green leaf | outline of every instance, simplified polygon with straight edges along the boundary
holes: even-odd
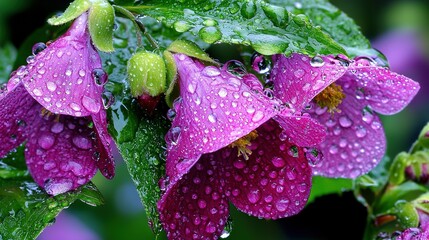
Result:
[[[74,2],[70,3],[69,7],[64,11],[64,13],[59,16],[55,16],[49,19],[48,18],[48,23],[52,25],[60,25],[68,22],[75,19],[76,18],[89,9],[91,5],[91,0],[75,0]]]
[[[159,114],[151,118],[145,116],[141,119],[140,124],[135,137],[132,141],[121,143],[118,147],[126,163],[132,178],[137,187],[138,192],[144,206],[151,226],[155,234],[159,234],[161,230],[161,226],[159,220],[159,215],[157,209],[157,203],[160,197],[161,193],[158,183],[160,179],[164,176],[165,169],[164,144],[164,137],[168,128],[168,121],[162,116]]]
[[[156,0],[151,0],[137,6],[123,6],[127,9],[138,14],[150,16],[164,23],[179,32],[188,31],[199,37],[207,43],[227,43],[249,45],[259,52],[268,55],[279,53],[289,54],[293,52],[298,52],[311,55],[322,54],[332,54],[345,53],[344,49],[318,28],[311,24],[308,20],[290,13],[284,9],[269,4],[260,0],[234,0],[230,1],[220,0],[201,2],[168,0],[164,1]]]
[[[48,195],[33,182],[26,180],[5,180],[0,178],[0,239],[15,239],[26,240],[35,239],[45,227],[51,224],[55,221],[55,217],[64,209],[69,207],[75,200],[82,200],[88,203],[87,199],[90,195],[92,199],[91,203],[95,206],[103,203],[103,199],[95,186],[91,183],[81,187],[74,191],[66,193],[53,197]]]
[[[7,44],[0,48],[0,62],[3,64],[0,64],[0,84],[5,83],[9,80],[10,73],[11,73],[13,68],[13,64],[17,56],[17,51],[13,45],[11,44]]]
[[[396,202],[400,200],[411,201],[417,198],[428,191],[425,187],[410,181],[408,181],[401,184],[402,185],[393,186],[386,190],[385,194],[381,198],[377,205],[373,206],[373,211],[375,215],[377,214],[386,212],[389,209],[393,207]]]
[[[218,63],[211,58],[210,58],[208,54],[201,49],[198,45],[190,41],[181,39],[179,39],[170,44],[170,46],[166,49],[169,51],[177,53],[182,53],[187,55],[213,64],[217,64]]]
[[[16,149],[12,150],[9,154],[1,159],[0,160],[0,178],[7,179],[11,178],[15,178],[30,177],[29,173],[26,166],[24,158],[24,144],[22,145]]]
[[[314,176],[312,182],[311,194],[307,203],[308,204],[312,202],[318,197],[329,194],[340,194],[344,192],[352,189],[353,185],[353,183],[351,179],[333,178],[327,178],[319,176]]]
[[[333,5],[327,0],[267,0],[271,3],[279,6],[283,6],[291,12],[305,19],[303,15],[307,16],[315,26],[320,26],[324,32],[328,34],[344,48],[350,56],[377,56],[385,58],[381,53],[371,48],[370,42],[362,33],[359,26],[355,23],[353,19]]]
[[[88,22],[88,26],[91,38],[96,48],[102,51],[106,52],[110,52],[114,51],[113,42],[113,34],[115,14],[113,7],[105,1],[96,1],[91,7],[89,13]]]

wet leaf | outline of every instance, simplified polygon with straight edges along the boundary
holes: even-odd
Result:
[[[9,76],[13,69],[13,64],[15,60],[17,55],[17,51],[13,45],[11,44],[7,44],[0,48],[0,62],[3,64],[0,64],[0,84],[5,83],[9,80]]]
[[[63,209],[68,208],[71,204],[77,200],[82,200],[87,203],[88,196],[91,196],[91,204],[95,206],[103,203],[103,199],[95,186],[91,183],[81,187],[74,191],[52,197],[48,195],[33,182],[29,180],[9,179],[5,180],[0,177],[0,239],[19,239],[26,240],[35,239],[45,227],[55,222],[55,218]]]
[[[119,144],[120,151],[127,165],[128,170],[137,188],[140,197],[145,207],[146,213],[148,217],[150,225],[156,235],[160,233],[161,227],[159,220],[159,215],[157,209],[157,203],[160,197],[161,193],[158,183],[165,173],[165,158],[164,154],[165,144],[164,137],[168,129],[168,121],[161,115],[159,114],[153,117],[143,116],[140,122],[139,127],[133,140]]]
[[[223,0],[208,1],[202,2],[166,0],[168,1],[150,0],[136,6],[123,6],[129,10],[138,14],[150,16],[179,32],[190,32],[207,43],[227,43],[249,45],[259,52],[268,55],[279,53],[287,53],[298,52],[311,55],[345,53],[344,49],[326,34],[308,20],[304,21],[299,17],[287,11],[282,7],[278,7],[259,0],[250,1],[238,0],[229,1]]]
[[[312,187],[309,199],[307,204],[308,204],[312,202],[318,197],[320,197],[324,195],[333,194],[340,194],[346,191],[348,191],[352,189],[353,185],[353,183],[351,179],[344,179],[340,178],[336,179],[332,178],[327,178],[319,176],[314,176],[312,182]]]
[[[324,32],[328,34],[345,49],[350,56],[359,56],[363,55],[368,56],[373,56],[384,57],[383,55],[374,49],[372,49],[369,41],[362,33],[359,26],[355,23],[353,19],[332,4],[327,0],[268,0],[268,2],[279,6],[283,6],[291,12],[304,19],[309,19],[316,26],[320,26]]]

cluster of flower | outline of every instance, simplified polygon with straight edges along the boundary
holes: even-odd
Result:
[[[173,55],[177,68],[180,93],[168,113],[172,125],[165,138],[167,146],[166,175],[162,182],[163,193],[158,205],[161,221],[170,239],[195,238],[214,239],[221,235],[229,215],[229,200],[244,213],[261,218],[274,219],[290,216],[297,213],[305,206],[310,192],[312,175],[353,178],[364,174],[376,166],[385,153],[385,137],[381,122],[376,113],[393,114],[404,108],[418,92],[419,84],[376,63],[373,59],[364,57],[349,59],[344,56],[317,56],[312,58],[299,54],[271,56],[273,64],[268,82],[264,87],[255,75],[249,73],[236,61],[226,62],[222,67],[206,66],[198,60],[179,53]],[[25,156],[29,170],[35,181],[52,196],[74,189],[90,180],[98,168],[108,179],[114,176],[114,164],[111,152],[112,141],[107,131],[106,111],[102,99],[103,86],[107,80],[107,75],[102,69],[100,57],[92,44],[87,28],[87,13],[76,19],[65,34],[47,46],[37,45],[27,64],[13,73],[6,87],[0,94],[1,114],[0,136],[2,140],[0,157],[26,141]],[[263,57],[259,55],[253,64],[256,68]]]

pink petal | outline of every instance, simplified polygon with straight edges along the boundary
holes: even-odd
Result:
[[[419,83],[416,82],[402,75],[393,72],[388,69],[366,64],[363,65],[361,60],[352,65],[346,75],[342,76],[342,81],[343,81],[350,85],[350,91],[354,96],[367,102],[368,105],[377,112],[384,114],[394,114],[400,111],[407,106],[420,89]]]
[[[219,170],[216,166],[217,161],[219,161],[221,156],[217,153],[204,155],[194,167],[182,178],[169,184],[167,189],[158,203],[158,207],[160,214],[160,219],[167,234],[168,239],[218,239],[223,230],[229,215],[228,202],[224,194],[220,183],[220,179],[216,174]]]
[[[36,183],[45,189],[48,194],[53,195],[57,195],[74,189],[90,181],[95,174],[97,169],[93,157],[95,150],[94,146],[95,142],[91,139],[92,131],[88,126],[90,122],[84,118],[77,118],[66,116],[60,116],[59,121],[55,120],[55,116],[47,117],[42,117],[38,116],[34,122],[30,127],[32,132],[28,139],[26,146],[25,155],[28,168]]]
[[[284,130],[282,133],[282,138],[288,138],[292,142],[299,146],[303,147],[307,147],[316,145],[320,143],[325,139],[326,135],[326,128],[316,120],[308,116],[299,116],[287,114],[280,114],[274,118]]]
[[[213,152],[231,143],[244,136],[275,115],[276,111],[271,100],[263,94],[254,92],[239,78],[224,70],[211,66],[204,67],[200,62],[178,53],[175,57],[180,79],[181,98],[174,103],[175,116],[172,126],[166,137],[167,146],[169,152],[167,158],[167,173],[171,178],[186,173],[201,154]]]
[[[331,177],[355,178],[369,171],[377,165],[384,155],[386,147],[384,131],[380,120],[376,114],[365,108],[365,104],[347,93],[345,98],[338,108],[341,112],[330,113],[326,109],[322,109],[314,103],[311,112],[311,116],[327,127],[327,136],[324,142],[320,144],[318,148],[323,152],[324,159],[313,168],[313,174]],[[348,88],[342,85],[343,89],[348,90]]]
[[[106,112],[103,108],[96,114],[91,115],[97,137],[97,141],[96,150],[97,151],[96,156],[97,161],[96,164],[100,171],[106,178],[111,179],[115,176],[115,162],[113,157],[112,148],[116,146],[112,138],[108,132],[108,126]]]
[[[271,80],[274,84],[274,93],[275,97],[279,98],[282,102],[290,104],[294,108],[298,110],[302,109],[318,94],[328,86],[342,76],[346,71],[346,65],[349,63],[345,60],[339,60],[326,56],[318,56],[312,59],[307,56],[300,54],[293,54],[287,58],[283,55],[274,55],[273,57],[274,65],[271,74]]]
[[[278,126],[275,121],[271,120],[257,129],[258,137],[252,144],[252,153],[247,161],[241,157],[237,157],[235,150],[225,149],[223,157],[228,159],[222,163],[226,164],[220,170],[222,174],[221,178],[225,180],[226,189],[225,193],[236,207],[242,211],[253,216],[269,219],[274,219],[281,218],[293,215],[299,212],[305,206],[309,196],[311,187],[311,169],[305,156],[302,148],[296,147],[291,142],[280,140],[280,135],[282,131]]]
[[[35,114],[32,110],[37,103],[27,92],[22,84],[18,84],[12,88],[10,92],[5,91],[0,93],[0,137],[1,141],[0,150],[0,157],[3,157],[13,149],[14,149],[24,142],[27,136],[27,132],[28,125],[32,124]]]
[[[27,66],[28,74],[22,80],[29,93],[43,106],[51,112],[58,114],[64,114],[74,116],[87,116],[98,112],[102,107],[102,100],[101,96],[103,88],[103,84],[107,81],[107,76],[102,69],[101,59],[98,53],[92,44],[87,28],[87,13],[80,16],[73,24],[67,32],[52,43],[44,50],[37,54],[32,62]],[[96,73],[101,76],[95,80],[94,73]]]

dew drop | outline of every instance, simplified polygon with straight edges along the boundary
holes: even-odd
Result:
[[[218,94],[221,98],[225,98],[226,97],[228,93],[226,89],[224,88],[220,88],[218,92]]]
[[[57,89],[57,85],[53,82],[50,81],[46,82],[47,89],[52,92],[53,92]]]
[[[187,31],[191,29],[192,27],[192,25],[186,21],[184,21],[180,20],[182,21],[177,21],[173,23],[173,26],[176,31],[182,33]]]
[[[72,141],[75,146],[81,149],[82,149],[86,150],[91,148],[92,146],[92,144],[90,140],[86,137],[80,135],[76,135],[78,136],[73,137]]]
[[[282,200],[277,201],[275,205],[276,209],[281,212],[283,212],[287,210],[289,204],[289,200],[285,199],[280,199]]]
[[[357,137],[360,138],[362,138],[366,136],[367,132],[367,131],[363,126],[359,126],[356,130],[355,132]]]
[[[67,179],[63,179],[55,181],[51,179],[47,179],[49,180],[45,181],[44,188],[47,193],[54,196],[59,194],[67,192],[72,189],[73,184],[71,180]]]
[[[276,6],[269,4],[267,4],[262,6],[262,8],[264,12],[267,17],[274,25],[278,27],[283,28],[287,26],[289,21],[289,14],[287,10],[283,7]]]
[[[224,64],[223,69],[235,76],[240,77],[240,78],[247,74],[247,72],[245,66],[240,62],[236,60],[230,60]]]
[[[261,197],[261,195],[259,189],[253,189],[248,192],[247,197],[250,203],[254,203],[253,204],[259,201]]]
[[[258,53],[254,53],[252,56],[251,61],[252,65],[252,69],[261,74],[267,74],[271,69],[271,64],[270,62],[265,56]]]
[[[82,105],[89,111],[93,113],[97,113],[99,112],[101,107],[99,103],[98,103],[92,98],[87,96],[83,96],[82,99]]]
[[[204,27],[200,29],[199,34],[202,40],[210,44],[211,44],[216,42],[222,38],[222,34],[218,27],[212,26],[207,26],[209,27]]]
[[[46,150],[50,149],[54,144],[55,142],[55,137],[49,134],[42,134],[38,139],[38,143],[40,147]]]
[[[310,64],[313,67],[320,67],[324,66],[325,62],[324,61],[321,57],[317,56],[316,56],[312,58],[311,57]]]
[[[296,158],[297,156],[298,158],[298,147],[296,146],[291,146],[288,151],[288,154],[291,156]]]
[[[41,42],[39,43],[37,43],[33,45],[32,50],[32,54],[35,55],[36,55],[42,51],[47,48],[46,44]]]
[[[214,77],[220,75],[220,72],[218,68],[212,66],[208,66],[203,69],[202,74],[209,77]]]
[[[264,114],[263,112],[258,110],[258,111],[255,112],[252,118],[253,123],[254,122],[258,122],[264,118]]]
[[[51,127],[51,129],[50,129],[52,133],[61,133],[64,129],[64,124],[60,122],[55,122]]]
[[[305,156],[308,161],[310,165],[314,166],[318,164],[321,160],[323,157],[323,156],[322,152],[315,148],[309,148],[311,149],[307,149],[306,153],[305,151]]]
[[[34,90],[32,91],[34,95],[39,97],[43,95],[41,90],[37,88],[34,88],[36,89],[32,89]]]
[[[341,116],[339,119],[339,124],[343,127],[349,127],[353,124],[352,123],[351,119],[346,116]]]
[[[181,129],[180,127],[172,127],[168,132],[166,136],[167,142],[171,144],[172,145],[177,145],[178,141],[180,137]]]
[[[103,85],[107,83],[108,77],[106,73],[103,69],[97,68],[92,71],[92,76],[94,80],[97,85]]]
[[[280,168],[284,167],[286,163],[284,159],[279,157],[273,157],[271,161],[274,166]]]

